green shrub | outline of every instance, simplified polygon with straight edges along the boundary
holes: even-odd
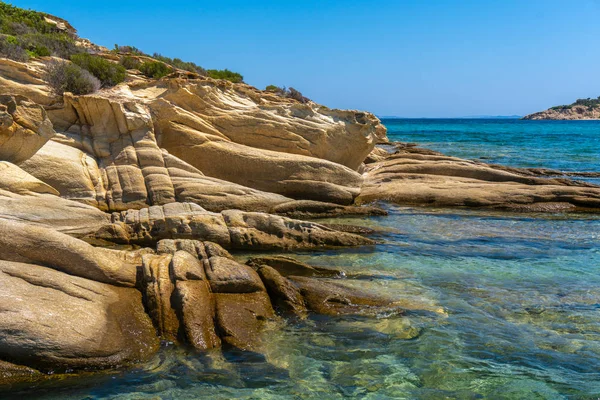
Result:
[[[18,8],[0,1],[0,33],[10,35],[15,39],[9,39],[10,44],[17,45],[22,49],[10,49],[11,59],[16,54],[28,54],[33,57],[53,55],[59,57],[68,59],[72,55],[82,51],[75,44],[76,35],[72,32],[62,32],[55,24],[47,23],[43,17],[47,14]]]
[[[24,62],[28,60],[30,56],[25,49],[21,47],[13,36],[7,36],[0,39],[0,57],[5,57],[17,61]]]
[[[47,66],[47,70],[45,75],[45,79],[56,94],[61,95],[66,92],[71,92],[77,95],[82,95],[92,93],[98,90],[101,85],[100,81],[88,71],[74,64],[64,61],[51,61]]]
[[[125,56],[120,58],[120,65],[127,69],[138,69],[141,64],[139,60],[134,57],[129,56]]]
[[[208,76],[215,79],[224,79],[230,81],[234,83],[239,83],[243,82],[243,77],[241,74],[228,70],[229,69],[219,70],[212,69],[207,71]]]
[[[154,53],[153,56],[156,60],[161,61],[176,68],[199,74],[199,75],[206,76],[206,70],[192,62],[186,62],[178,58],[171,59],[171,58],[162,55],[158,53]]]
[[[115,53],[130,53],[135,55],[146,56],[146,54],[136,47],[134,46],[120,46],[117,44],[115,44],[113,49],[112,52]]]
[[[268,85],[267,87],[266,85],[265,91],[277,93],[283,93],[284,91],[284,89],[275,85]]]
[[[46,22],[44,19],[45,13],[22,9],[0,1],[0,32],[5,34],[18,35],[32,31],[44,34],[55,33],[59,31],[56,25]]]
[[[126,76],[126,69],[121,65],[114,63],[103,58],[86,53],[79,53],[81,54],[76,54],[71,57],[71,62],[88,71],[100,81],[103,87],[110,87],[115,85],[124,81]]]
[[[156,61],[149,61],[141,64],[138,68],[143,74],[150,78],[159,79],[173,72],[171,68],[162,62]]]
[[[54,55],[61,58],[68,59],[73,55],[83,51],[77,46],[72,38],[66,34],[62,33],[43,34],[37,33],[32,33],[19,36],[17,38],[21,46],[25,49],[37,54]]]

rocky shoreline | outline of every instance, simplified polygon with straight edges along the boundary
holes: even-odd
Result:
[[[55,95],[42,77],[50,56],[25,63],[0,58],[0,281],[2,285],[0,316],[0,388],[75,374],[122,367],[147,361],[165,341],[197,351],[225,348],[261,353],[261,330],[269,321],[302,318],[312,314],[369,316],[383,312],[401,315],[403,310],[393,299],[368,294],[344,285],[344,271],[302,264],[292,258],[273,257],[251,258],[246,265],[235,260],[229,251],[292,251],[375,245],[367,229],[338,224],[321,224],[305,220],[353,215],[382,215],[386,212],[369,204],[383,200],[404,205],[476,207],[522,211],[600,210],[600,187],[562,177],[547,178],[561,171],[515,169],[455,158],[412,146],[388,142],[385,128],[375,116],[367,112],[332,110],[314,103],[283,98],[241,83],[236,84],[178,71],[161,79],[149,79],[129,70],[125,83],[87,95]],[[98,54],[111,60],[110,52]]]

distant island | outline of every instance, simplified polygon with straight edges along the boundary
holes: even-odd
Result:
[[[590,98],[584,99],[579,99],[569,105],[563,105],[552,107],[547,110],[531,114],[522,118],[525,120],[596,120],[600,119],[600,96],[595,99]]]

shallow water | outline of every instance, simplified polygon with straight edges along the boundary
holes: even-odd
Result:
[[[600,214],[517,214],[457,209],[410,208],[387,205],[390,216],[323,221],[364,225],[375,229],[379,244],[372,247],[294,254],[297,258],[312,264],[342,268],[349,277],[338,281],[392,297],[407,311],[405,316],[381,315],[377,318],[357,317],[332,318],[315,316],[302,323],[275,323],[265,332],[266,360],[251,354],[217,353],[198,355],[168,345],[149,363],[137,369],[48,384],[16,394],[16,398],[71,399],[344,399],[599,399],[600,395]],[[456,120],[395,120],[386,122],[392,140],[414,141],[452,155],[470,158],[486,157],[491,161],[516,166],[540,166],[572,171],[598,171],[600,167],[600,122],[556,122]],[[236,254],[243,261],[249,254]]]
[[[600,216],[589,214],[524,215],[461,210],[390,207],[388,217],[342,220],[377,228],[375,238],[382,242],[375,247],[298,254],[297,258],[316,265],[339,266],[349,274],[360,273],[362,279],[342,279],[345,283],[392,296],[408,311],[405,317],[383,315],[378,318],[338,318],[316,317],[299,324],[275,324],[267,333],[267,362],[251,355],[227,354],[225,358],[215,355],[197,355],[166,347],[153,362],[137,370],[77,381],[76,387],[62,388],[55,385],[27,395],[51,399],[142,399],[251,398],[262,399],[319,398],[328,399],[345,398],[468,399],[489,398],[590,399],[600,395]]]

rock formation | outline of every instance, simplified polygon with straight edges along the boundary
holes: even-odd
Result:
[[[522,170],[491,165],[476,161],[465,160],[415,148],[402,148],[382,160],[366,165],[365,182],[357,202],[366,203],[381,200],[407,205],[487,207],[501,209],[539,211],[552,211],[574,209],[598,209],[600,205],[600,187],[583,182],[560,178],[547,179],[529,170]]]
[[[573,106],[557,107],[553,107],[544,111],[533,113],[522,118],[525,120],[600,120],[600,106],[590,107],[586,105],[571,105]]]
[[[359,205],[379,200],[421,205],[494,207],[535,210],[600,207],[600,188],[562,178],[543,179],[539,174],[448,157],[428,151],[398,147],[394,154],[374,145],[387,142],[386,130],[376,117],[367,112],[332,110],[311,102],[301,102],[250,87],[178,71],[159,80],[144,78],[129,70],[125,83],[87,95],[55,95],[43,78],[48,58],[24,63],[0,58],[0,285],[0,385],[46,379],[48,372],[65,373],[125,366],[151,358],[163,340],[200,351],[225,347],[261,353],[264,327],[285,317],[304,319],[311,313],[358,316],[402,313],[394,301],[344,286],[344,279],[353,279],[339,270],[310,266],[286,257],[256,257],[246,265],[239,263],[227,250],[307,250],[334,247],[375,245],[374,241],[361,235],[371,231],[341,224],[325,225],[300,219],[352,215],[386,215],[384,210]],[[85,48],[114,63],[119,57],[81,39]],[[75,34],[66,21],[47,16],[57,28]],[[125,246],[128,250],[115,250],[115,245]]]

